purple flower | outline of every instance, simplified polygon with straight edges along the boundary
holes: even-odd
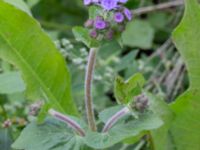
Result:
[[[93,3],[97,3],[101,0],[92,0]]]
[[[101,6],[106,10],[111,10],[117,7],[118,0],[101,0]]]
[[[84,5],[90,5],[92,2],[92,0],[84,0]]]
[[[126,17],[129,21],[132,20],[132,13],[129,9],[125,8],[124,9],[124,13]]]
[[[107,24],[104,20],[100,19],[96,19],[95,23],[94,24],[95,28],[101,30],[106,28],[107,26]]]
[[[121,3],[125,3],[129,0],[119,0],[117,1]]]
[[[114,14],[114,20],[118,23],[120,23],[124,21],[124,15],[120,12],[118,12]]]

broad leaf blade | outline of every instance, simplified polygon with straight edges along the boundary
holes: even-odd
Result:
[[[164,123],[160,128],[153,130],[151,130],[150,135],[151,133],[152,143],[155,145],[153,146],[155,150],[173,150],[173,145],[171,140],[172,140],[169,134],[168,133],[169,129],[174,118],[174,115],[172,111],[166,102],[162,99],[158,97],[154,96],[150,94],[149,93],[149,97],[151,100],[151,109],[154,110],[155,113],[159,115],[162,119]]]
[[[25,13],[2,1],[0,1],[0,57],[7,60],[11,63],[17,66],[22,72],[22,74],[27,84],[29,96],[33,99],[41,98],[45,95],[49,103],[50,103],[57,109],[61,111],[66,112],[70,114],[77,114],[77,112],[71,96],[69,71],[67,70],[65,62],[60,53],[56,49],[53,43],[50,39],[41,29],[37,22]]]
[[[83,150],[84,146],[83,143],[83,139],[75,134],[66,124],[61,122],[54,119],[48,119],[43,123],[45,124],[37,125],[37,123],[33,122],[30,124],[24,129],[19,137],[12,146],[13,148],[21,150],[23,149],[28,150],[71,150],[69,149],[78,150]]]
[[[148,113],[141,116],[140,118],[133,121],[131,121],[125,124],[118,124],[109,130],[109,132],[107,133],[88,132],[85,139],[85,143],[89,146],[96,149],[102,149],[107,148],[129,137],[136,136],[140,134],[141,132],[149,130],[155,129],[161,126],[163,122],[157,116],[152,113]]]
[[[179,97],[176,101],[172,106],[173,111],[176,113],[176,118],[171,128],[170,129],[171,137],[173,137],[173,140],[176,150],[200,150],[200,141],[199,143],[200,135],[200,95],[200,60],[199,62],[200,54],[200,45],[199,41],[200,33],[200,7],[197,0],[185,0],[186,8],[184,16],[182,21],[173,34],[173,38],[178,49],[186,64],[188,70],[190,81],[190,86],[189,90]]]
[[[19,0],[15,1],[11,0],[3,0],[6,2],[10,4],[11,4],[17,8],[18,8],[23,11],[30,15],[31,16],[32,16],[31,12],[27,5],[26,4],[23,0]]]

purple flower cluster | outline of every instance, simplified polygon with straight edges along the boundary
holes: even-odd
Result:
[[[107,39],[112,39],[115,33],[116,34],[117,32],[121,32],[125,29],[125,25],[127,21],[131,21],[132,19],[132,12],[128,9],[123,6],[128,0],[84,0],[84,4],[88,6],[89,5],[95,5],[101,7],[103,13],[99,13],[97,17],[96,15],[96,18],[87,20],[85,23],[85,27],[86,27],[92,30],[90,30],[90,34],[92,38],[98,38],[100,34],[104,36],[100,36],[101,38],[103,37]],[[107,15],[104,14],[107,13]]]
[[[95,5],[100,5],[103,9],[108,10],[117,9],[121,3],[122,4],[123,4],[127,2],[129,0],[84,0],[84,4],[86,5],[97,4]]]

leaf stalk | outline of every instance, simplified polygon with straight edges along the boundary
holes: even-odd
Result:
[[[112,128],[115,123],[117,123],[118,120],[130,113],[130,109],[127,107],[125,107],[123,108],[112,116],[111,118],[110,116],[110,120],[109,118],[105,125],[102,131],[104,133],[108,132],[108,130]]]
[[[59,120],[64,122],[70,127],[77,132],[80,136],[84,137],[85,136],[85,132],[78,123],[69,117],[58,112],[52,109],[50,109],[49,112],[50,115]]]

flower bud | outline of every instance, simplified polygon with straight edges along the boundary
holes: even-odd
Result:
[[[29,111],[29,115],[33,116],[37,116],[43,104],[42,101],[39,101],[35,103],[31,105],[30,104]]]
[[[12,124],[11,120],[9,119],[8,119],[4,121],[2,125],[3,128],[9,128]]]
[[[95,28],[99,30],[102,30],[106,28],[107,27],[107,23],[102,19],[96,19],[94,25]]]
[[[112,40],[114,35],[114,31],[112,30],[110,30],[105,34],[105,38],[109,40]]]
[[[149,101],[148,97],[144,94],[142,94],[140,95],[135,97],[134,100],[132,107],[138,111],[140,112],[144,112],[145,110],[146,109],[147,109],[149,105]]]
[[[91,29],[90,35],[92,38],[96,38],[97,36],[98,35],[96,30],[94,28],[92,31]]]
[[[93,26],[94,22],[95,21],[90,19],[86,21],[84,25],[85,27],[89,28]]]

